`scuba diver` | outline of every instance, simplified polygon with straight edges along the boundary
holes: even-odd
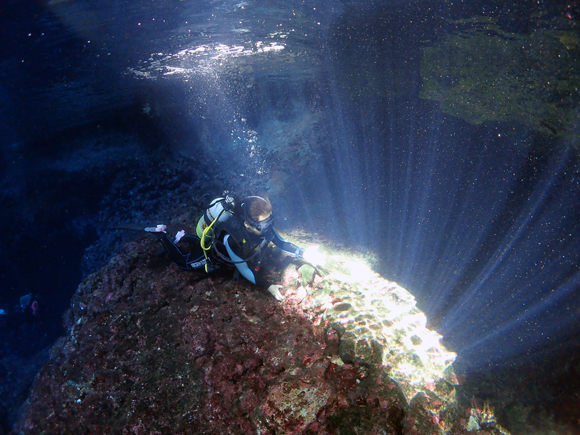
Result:
[[[11,306],[4,304],[0,310],[0,336],[3,338],[2,343],[5,352],[9,351],[12,352],[17,351],[21,354],[27,354],[44,346],[46,334],[49,327],[43,298],[36,294],[32,293],[28,293],[19,298],[18,304]]]
[[[250,282],[268,290],[279,301],[285,298],[279,291],[283,286],[270,283],[265,277],[261,269],[262,258],[270,242],[286,253],[299,259],[303,258],[304,250],[282,238],[273,227],[274,217],[270,200],[261,196],[248,196],[238,200],[225,191],[223,196],[213,200],[199,220],[196,229],[196,235],[186,235],[184,230],[171,230],[165,225],[145,228],[146,232],[162,234],[161,242],[173,262],[181,268],[190,270],[203,268],[209,273],[223,265],[236,268],[236,278],[239,273]],[[184,252],[176,245],[181,242],[189,245],[188,252]]]
[[[0,318],[4,321],[13,324],[21,324],[19,323],[33,324],[39,317],[41,309],[41,298],[37,295],[33,293],[29,293],[19,298],[19,304],[15,306],[11,309],[4,305],[2,306],[5,308],[0,308]]]

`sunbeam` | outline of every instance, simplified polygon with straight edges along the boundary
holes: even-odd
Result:
[[[493,406],[515,434],[579,432],[580,424],[576,410],[580,340],[580,60],[579,17],[571,3],[505,0],[442,1],[146,0],[21,0],[1,5],[0,142],[1,273],[0,346],[8,357],[0,361],[0,433],[9,432],[16,421],[37,433],[187,432],[200,423],[207,433],[341,433],[464,433],[469,430],[506,433],[494,419]],[[51,374],[36,382],[37,400],[18,411],[50,345]],[[209,218],[210,200],[223,197],[223,220]],[[92,412],[98,408],[109,414],[107,426],[100,426]],[[257,197],[264,210],[254,215],[247,210]],[[72,426],[60,426],[60,412],[72,418]],[[26,376],[2,376],[32,367]],[[141,236],[122,234],[120,228],[138,231]],[[61,392],[59,404],[46,391]],[[159,235],[167,252],[157,253]]]

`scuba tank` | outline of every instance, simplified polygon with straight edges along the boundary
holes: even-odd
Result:
[[[230,196],[228,191],[224,192],[225,197],[215,198],[210,204],[199,220],[196,229],[197,236],[201,239],[204,237],[204,230],[205,232],[205,238],[212,238],[214,234],[212,230],[208,231],[205,231],[208,226],[219,223],[222,224],[228,220],[233,214],[234,198]]]
[[[214,199],[209,205],[204,214],[199,220],[195,231],[200,239],[200,244],[206,260],[206,272],[209,272],[212,268],[212,259],[208,254],[212,247],[214,247],[213,254],[221,261],[228,265],[232,266],[238,263],[245,263],[251,260],[257,261],[257,269],[259,267],[264,250],[273,237],[253,236],[244,228],[244,222],[237,219],[233,219],[235,202],[233,197],[226,191],[223,197]],[[215,246],[223,230],[227,232],[239,246],[243,246],[251,237],[258,237],[259,241],[252,253],[246,258],[240,258],[236,261],[223,255]],[[272,219],[271,217],[265,224],[264,229],[267,229]],[[252,222],[254,227],[262,228],[260,224],[257,224]],[[244,215],[246,221],[251,219]],[[217,231],[214,230],[218,227]]]
[[[209,273],[217,267],[212,262],[208,254],[214,242],[214,235],[219,237],[219,234],[215,234],[213,226],[217,223],[223,223],[229,220],[233,214],[234,198],[230,196],[228,191],[224,191],[224,196],[216,199],[212,201],[198,222],[196,229],[196,233],[200,239],[200,245],[203,251],[205,259],[205,270]]]

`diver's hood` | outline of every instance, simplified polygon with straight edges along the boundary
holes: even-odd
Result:
[[[248,212],[247,201],[250,200],[255,200],[267,202],[267,200],[262,197],[258,196],[251,196],[243,199],[240,204],[241,214],[240,218],[250,226],[261,234],[265,233],[272,225],[274,220],[274,216],[272,212],[269,213],[269,215],[262,217],[262,215],[260,220],[256,220],[249,216]]]

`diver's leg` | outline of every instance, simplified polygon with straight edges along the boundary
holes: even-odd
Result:
[[[166,236],[161,238],[161,242],[163,246],[168,254],[171,260],[179,267],[185,269],[191,269],[188,265],[188,260],[189,254],[183,254],[179,248]]]

